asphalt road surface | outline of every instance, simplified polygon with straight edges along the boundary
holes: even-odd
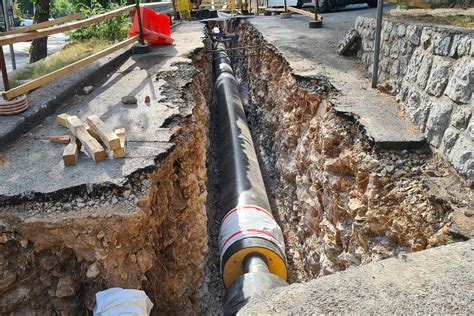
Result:
[[[13,44],[17,69],[24,67],[28,63],[29,59],[29,53],[31,42],[24,42],[20,43]],[[48,37],[48,56],[62,49],[66,45],[66,41],[67,37],[64,33],[60,33]],[[3,46],[3,50],[7,67],[7,71],[10,72],[13,70],[12,65],[9,46]]]

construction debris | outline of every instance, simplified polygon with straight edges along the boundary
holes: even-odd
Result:
[[[65,166],[69,166],[77,164],[79,151],[83,145],[85,153],[96,162],[98,162],[106,159],[106,154],[104,148],[100,143],[101,142],[111,151],[110,155],[114,158],[124,158],[126,155],[126,139],[125,128],[120,128],[113,130],[106,125],[97,115],[88,116],[85,123],[76,116],[70,116],[66,112],[57,116],[56,121],[59,125],[63,126],[69,129],[73,136],[65,135],[54,135],[49,137],[50,141],[55,143],[68,144],[65,148],[63,154],[63,159]]]
[[[65,144],[69,144],[70,142],[70,136],[66,135],[54,135],[49,137],[49,140],[54,143]]]
[[[127,95],[128,96],[124,96],[121,98],[121,102],[124,104],[137,104],[137,100],[135,96],[131,96]]]
[[[88,133],[83,122],[76,116],[69,116],[67,119],[67,125],[72,134],[78,138],[82,144],[87,154],[96,162],[98,162],[106,159],[105,149],[99,144],[99,142]]]
[[[93,86],[87,86],[83,88],[83,92],[85,95],[89,95],[91,93],[95,90],[95,87]]]
[[[67,128],[67,121],[66,121],[69,116],[69,115],[65,113],[61,113],[63,114],[57,115],[56,121],[58,125],[62,126]]]
[[[120,141],[120,148],[115,150],[113,150],[113,154],[114,158],[124,158],[126,155],[126,151],[125,147],[126,139],[125,129],[123,128],[119,128],[121,129],[115,129],[114,133],[119,137]]]
[[[72,141],[66,146],[65,146],[63,154],[63,161],[65,166],[69,166],[77,164],[80,147],[77,142],[75,137],[72,137]]]
[[[95,132],[95,130],[90,127],[86,122],[85,124],[86,130],[87,130],[89,134],[97,140],[99,141],[101,140],[99,135]]]
[[[98,134],[100,138],[109,150],[116,150],[120,148],[120,140],[118,136],[111,130],[107,127],[105,123],[96,115],[91,116],[87,117],[86,121],[89,126],[94,132]]]
[[[338,53],[341,55],[349,55],[352,51],[352,53],[356,52],[360,44],[360,36],[357,30],[353,29],[351,29],[344,37],[338,46]]]

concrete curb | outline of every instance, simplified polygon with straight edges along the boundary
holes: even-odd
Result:
[[[130,48],[124,48],[89,65],[78,71],[55,80],[29,93],[28,96],[29,109],[23,113],[13,116],[0,116],[0,147],[4,146],[18,138],[34,126],[42,122],[45,118],[56,110],[61,103],[76,94],[81,93],[82,89],[85,85],[92,85],[103,79],[104,76],[120,66],[130,55]]]

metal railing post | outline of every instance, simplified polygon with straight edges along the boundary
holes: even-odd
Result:
[[[140,42],[141,45],[145,45],[143,33],[142,23],[141,16],[139,1],[141,0],[136,0],[136,12],[139,26]]]
[[[6,2],[6,0],[2,0],[4,14],[4,18],[6,31],[8,31],[10,30],[8,10]],[[16,70],[16,63],[14,49],[13,44],[10,44],[9,46],[11,62],[12,64],[12,69],[15,70]]]
[[[2,74],[4,89],[5,91],[9,90],[9,82],[8,75],[7,71],[6,64],[3,51],[3,46],[0,46],[0,66]]]
[[[379,55],[380,50],[381,32],[382,19],[383,11],[383,0],[378,0],[377,9],[377,15],[375,41],[374,56],[374,60],[372,72],[372,80],[371,87],[376,89],[377,85],[378,77]]]

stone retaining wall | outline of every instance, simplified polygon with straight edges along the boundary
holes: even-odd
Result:
[[[474,105],[472,98],[474,79],[474,31],[465,29],[414,24],[413,22],[386,20],[383,24],[380,62],[379,69],[379,82],[384,82],[389,91],[395,95],[412,121],[416,123],[431,144],[445,155],[459,173],[465,176],[470,184],[474,184],[474,120],[472,116]],[[375,17],[359,17],[356,22],[356,29],[361,37],[360,46],[356,56],[372,68],[375,33]]]

